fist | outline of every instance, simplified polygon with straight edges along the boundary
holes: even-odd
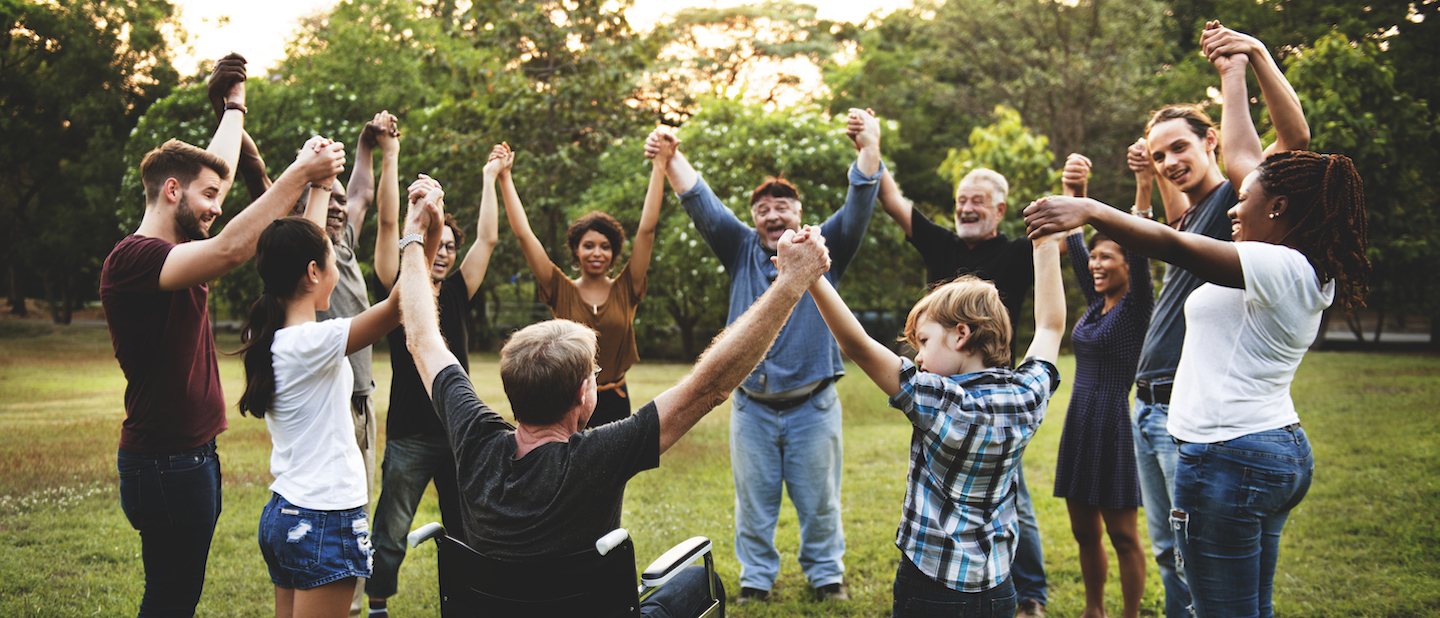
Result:
[[[327,138],[316,136],[307,141],[298,154],[295,163],[301,170],[305,179],[312,184],[319,184],[328,179],[338,176],[344,169],[345,156],[343,143],[333,141]]]
[[[645,145],[645,158],[660,161],[667,161],[675,155],[681,142],[677,137],[665,129],[657,128],[647,137]]]
[[[847,120],[846,134],[852,141],[855,148],[859,150],[866,146],[878,146],[880,139],[880,125],[872,109],[868,108],[863,110],[856,108],[850,108]]]
[[[398,120],[386,111],[380,111],[363,127],[360,140],[365,145],[372,148],[379,146],[383,148],[398,145],[398,139],[400,135],[398,128]]]
[[[234,102],[243,106],[245,99],[244,83],[247,77],[246,68],[246,61],[243,56],[232,52],[216,62],[206,83],[207,96],[214,109],[217,119],[223,115],[226,102]]]
[[[1148,181],[1155,176],[1155,168],[1149,152],[1147,138],[1140,138],[1127,149],[1127,165],[1140,181]]]
[[[1072,195],[1085,196],[1092,163],[1088,158],[1078,153],[1072,153],[1067,158],[1062,173],[1062,184]]]

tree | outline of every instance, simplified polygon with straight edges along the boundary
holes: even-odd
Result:
[[[1369,40],[1352,41],[1338,31],[1321,37],[1313,46],[1287,60],[1287,75],[1304,105],[1313,135],[1311,150],[1349,155],[1364,180],[1371,264],[1370,291],[1366,304],[1377,311],[1376,338],[1384,325],[1387,312],[1432,314],[1440,298],[1436,273],[1440,266],[1440,195],[1432,176],[1440,157],[1434,146],[1437,127],[1436,116],[1424,102],[1398,90],[1393,69],[1383,63],[1378,44]],[[1359,337],[1358,324],[1352,316],[1352,327]]]
[[[1060,192],[1060,171],[1051,166],[1053,158],[1047,137],[1033,135],[1024,124],[1018,111],[998,105],[995,110],[996,122],[985,127],[976,127],[970,134],[968,147],[960,150],[950,149],[947,157],[940,167],[939,174],[950,180],[952,186],[957,186],[966,174],[977,168],[990,168],[1004,175],[1010,186],[1007,202],[1007,217],[1001,222],[1000,231],[1010,237],[1025,236],[1025,226],[1020,211],[1033,200]],[[932,217],[936,220],[949,220],[948,216]]]
[[[93,298],[100,266],[116,237],[113,206],[122,170],[119,154],[132,127],[153,102],[164,96],[176,81],[164,34],[177,31],[172,5],[166,0],[78,0],[57,4],[0,0],[0,19],[4,20],[0,61],[0,107],[6,111],[0,126],[0,218],[7,222],[2,232],[5,263],[9,271],[12,312],[24,313],[24,298],[37,276],[57,323],[69,323],[73,309],[85,298]]]

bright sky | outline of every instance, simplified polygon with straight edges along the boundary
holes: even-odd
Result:
[[[243,2],[228,0],[174,0],[180,11],[181,22],[190,36],[189,49],[176,50],[175,66],[184,74],[192,73],[197,62],[217,59],[233,50],[246,55],[252,75],[260,73],[276,64],[284,56],[284,45],[293,35],[299,18],[330,8],[336,0],[250,0]],[[663,16],[683,6],[733,6],[749,3],[742,0],[636,0],[627,15],[633,27],[645,32]],[[817,2],[819,18],[858,22],[873,11],[889,12],[897,8],[912,6],[912,0],[826,0]]]

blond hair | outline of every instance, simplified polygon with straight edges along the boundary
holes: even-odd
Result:
[[[971,275],[964,275],[935,288],[913,307],[907,319],[901,340],[919,350],[917,331],[922,320],[934,321],[948,329],[963,324],[969,325],[972,332],[964,348],[981,355],[987,367],[1009,366],[1010,360],[1011,325],[1009,316],[993,283]]]
[[[559,422],[575,403],[574,395],[583,382],[588,379],[594,369],[598,335],[593,329],[569,320],[553,319],[528,326],[513,334],[502,349],[500,359],[500,371],[502,383],[516,420],[525,424],[545,426]]]

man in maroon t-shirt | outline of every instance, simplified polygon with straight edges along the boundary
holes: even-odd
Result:
[[[244,59],[233,54],[217,64],[210,86],[224,94],[221,121],[208,151],[172,139],[146,155],[140,167],[147,208],[138,230],[118,242],[102,268],[100,293],[117,359],[127,379],[124,419],[117,458],[122,510],[141,537],[146,586],[139,615],[192,615],[201,595],[209,546],[221,508],[220,469],[214,439],[227,425],[207,307],[208,283],[251,258],[259,233],[274,219],[285,215],[306,184],[332,178],[344,168],[343,145],[318,137],[308,141],[291,166],[259,200],[232,219],[221,233],[209,239],[209,228],[220,212],[244,140]]]

